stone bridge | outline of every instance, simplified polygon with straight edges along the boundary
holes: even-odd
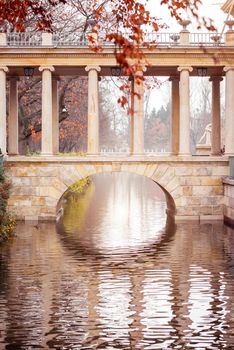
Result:
[[[89,156],[84,157],[58,156],[48,157],[42,156],[28,157],[17,156],[8,158],[5,162],[6,172],[12,182],[11,196],[8,203],[10,211],[14,213],[18,219],[33,220],[55,220],[57,203],[65,191],[73,184],[80,179],[97,173],[118,171],[134,173],[148,177],[161,186],[166,196],[168,210],[178,220],[216,220],[223,219],[225,203],[223,180],[229,173],[229,162],[227,156],[192,156],[188,157],[166,156],[113,157]]]
[[[183,29],[178,33],[151,33],[150,38],[157,40],[158,45],[155,49],[143,48],[146,60],[140,64],[138,75],[153,77],[168,77],[171,82],[171,109],[170,124],[171,131],[169,156],[145,153],[144,112],[144,83],[132,78],[131,87],[133,94],[130,103],[133,113],[129,122],[129,152],[124,155],[102,156],[100,152],[99,135],[99,80],[107,76],[122,76],[123,72],[117,64],[114,45],[103,43],[103,51],[97,52],[85,43],[81,43],[79,32],[66,36],[55,33],[0,33],[0,148],[6,159],[5,164],[8,175],[13,185],[8,207],[20,219],[55,219],[57,203],[67,188],[81,178],[100,172],[113,171],[125,171],[147,176],[160,185],[166,195],[169,213],[175,214],[177,220],[193,219],[200,220],[221,219],[227,216],[234,221],[234,182],[226,179],[224,192],[223,178],[229,174],[229,156],[234,156],[234,30],[230,27],[226,33],[190,33],[182,23]],[[61,114],[58,84],[60,77],[87,76],[88,91],[87,122],[87,156],[83,157],[59,156],[59,118]],[[33,157],[20,156],[19,143],[19,111],[18,80],[26,75],[29,79],[33,76],[41,79],[41,143],[40,156]],[[208,76],[211,84],[211,130],[204,144],[197,145],[196,155],[192,155],[190,136],[191,123],[190,108],[190,77],[203,77]],[[225,125],[221,124],[220,91],[220,82],[225,78]],[[145,33],[146,42],[151,43],[147,33]],[[225,146],[225,155],[221,156]],[[97,44],[101,37],[97,36]]]

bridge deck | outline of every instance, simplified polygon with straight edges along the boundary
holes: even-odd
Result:
[[[131,163],[140,162],[144,163],[151,162],[175,163],[188,163],[195,162],[193,163],[204,162],[218,162],[229,163],[229,156],[203,156],[199,155],[185,156],[159,155],[136,155],[132,156],[120,154],[108,156],[106,155],[90,156],[68,156],[64,155],[58,156],[9,156],[5,158],[5,163],[35,163],[39,162],[58,163],[68,163],[72,162],[83,163],[95,163],[100,162],[107,163],[112,162]]]

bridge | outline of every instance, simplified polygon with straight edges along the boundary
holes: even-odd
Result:
[[[102,52],[95,52],[75,33],[60,34],[40,33],[0,33],[0,146],[3,153],[7,154],[5,163],[8,176],[12,181],[13,186],[8,208],[15,213],[19,219],[41,219],[46,220],[55,218],[58,200],[68,187],[82,177],[106,171],[121,171],[132,172],[149,177],[161,186],[166,195],[169,213],[175,214],[176,220],[186,220],[193,219],[200,220],[223,219],[224,216],[234,220],[233,183],[227,180],[225,186],[229,188],[224,192],[223,179],[229,175],[229,156],[234,155],[234,32],[231,25],[226,34],[210,33],[189,33],[185,25],[180,33],[147,33],[146,40],[156,39],[158,46],[152,49],[144,48],[147,63],[140,72],[146,76],[169,76],[171,83],[172,114],[171,119],[171,150],[169,155],[146,154],[144,150],[144,84],[132,83],[132,89],[142,96],[140,100],[136,95],[132,99],[133,115],[131,119],[131,146],[129,154],[105,156],[100,154],[99,143],[98,80],[99,76],[110,76],[113,68],[117,66],[113,44],[103,42],[101,36],[95,39],[103,45]],[[59,145],[58,128],[58,76],[88,75],[88,144],[87,155],[83,157],[58,156]],[[42,76],[42,111],[41,122],[42,126],[41,155],[32,157],[19,155],[18,146],[18,98],[17,84],[18,78],[24,75],[25,69],[33,68],[35,76]],[[203,147],[198,154],[192,156],[190,148],[190,121],[189,80],[191,76],[205,76],[209,76],[212,87],[212,131],[210,147]],[[224,137],[225,155],[221,155],[220,81],[224,78],[226,82],[225,105],[225,133]],[[7,114],[7,92],[6,83],[9,79],[9,105]]]

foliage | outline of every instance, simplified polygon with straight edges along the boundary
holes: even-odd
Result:
[[[74,76],[72,77],[63,77],[60,79],[58,87],[59,91],[59,126],[60,152],[77,152],[81,150],[86,150],[87,146],[87,77],[81,76]],[[20,154],[36,155],[40,149],[41,139],[41,80],[35,77],[29,79],[21,78],[18,86],[19,96],[19,148]]]
[[[148,117],[145,122],[145,130],[146,138],[145,143],[146,149],[152,149],[156,150],[160,152],[163,148],[165,151],[169,151],[170,145],[169,146],[170,134],[170,104],[168,103],[165,108],[163,107],[157,111],[153,109]]]
[[[74,184],[69,187],[68,192],[71,193],[81,194],[84,193],[86,188],[90,185],[91,181],[88,176],[87,178],[86,176],[86,178],[81,179]]]
[[[89,179],[89,185],[81,186],[82,190],[78,195],[75,193],[71,193],[68,197],[64,206],[64,212],[63,223],[65,230],[75,234],[75,237],[77,237],[76,231],[78,230],[80,235],[85,234],[85,230],[83,230],[85,224],[85,220],[87,215],[87,211],[89,207],[91,200],[95,190],[93,183]],[[82,180],[86,180],[88,178],[77,181],[84,184]]]
[[[4,219],[0,225],[0,244],[5,241],[12,239],[13,235],[13,233],[16,223],[14,217],[12,216],[8,213],[6,213]]]
[[[27,146],[26,151],[26,156],[32,157],[33,156],[39,156],[40,155],[40,151],[33,151],[28,147],[30,146]]]
[[[149,0],[142,1],[134,0],[67,0],[0,0],[0,25],[7,30],[9,26],[15,31],[24,31],[30,25],[42,30],[52,30],[59,28],[63,31],[81,31],[81,37],[85,36],[88,29],[89,31],[87,36],[93,49],[97,51],[103,49],[95,42],[95,35],[102,33],[104,39],[114,43],[117,62],[122,68],[124,74],[134,76],[139,83],[142,78],[139,72],[142,71],[142,66],[146,61],[143,49],[144,47],[151,48],[158,43],[154,41],[149,42],[145,40],[145,31],[152,32],[157,32],[161,28],[167,26],[156,17],[148,8]],[[173,17],[178,21],[182,20],[183,13],[186,12],[197,18],[199,27],[203,24],[209,29],[214,29],[213,25],[211,21],[198,16],[199,10],[202,0],[158,0],[158,4],[167,8],[169,16]]]
[[[123,108],[118,104],[116,102],[121,94],[122,93],[119,88],[122,84],[126,83],[126,77],[103,77],[99,85],[99,115],[100,129],[99,133],[100,145],[101,149],[120,149],[128,147],[129,131],[129,116],[127,112],[128,105],[127,108]],[[129,96],[125,96],[128,97],[129,103],[130,101]]]
[[[94,186],[89,177],[87,177],[79,180],[74,184],[68,188],[68,189],[61,200],[60,205],[63,209],[63,224],[67,231],[73,232],[78,229],[81,230],[84,224],[87,210],[92,196],[94,191]]]
[[[98,36],[101,42],[108,41],[114,44],[116,59],[122,70],[122,74],[128,76],[134,76],[136,83],[141,84],[144,79],[142,74],[143,66],[147,64],[147,60],[144,54],[144,47],[152,51],[157,45],[156,39],[149,42],[145,35],[146,32],[156,33],[161,28],[168,26],[153,14],[149,6],[150,1],[132,0],[31,0],[0,0],[0,24],[3,31],[34,31],[40,30],[77,33],[82,38],[88,38],[91,50],[100,51],[104,48],[98,45],[94,38]],[[76,152],[87,148],[87,98],[83,95],[87,93],[87,79],[74,77],[60,80],[59,87],[60,152]],[[41,82],[39,78],[33,78],[28,80],[26,79],[19,84],[19,98],[20,106],[19,110],[20,128],[20,153],[25,153],[26,145],[34,151],[40,149],[41,135]],[[158,0],[157,3],[168,9],[168,16],[173,16],[178,22],[182,19],[185,12],[197,18],[199,26],[204,25],[209,29],[214,29],[211,22],[198,16],[201,0]],[[128,107],[129,114],[133,114],[133,110],[129,103],[128,95],[138,95],[130,88],[131,84],[126,83],[121,86],[122,95],[117,99],[121,107]],[[156,0],[151,0],[151,6],[155,4]],[[67,113],[63,113],[64,105],[67,109]]]
[[[1,164],[0,169],[0,243],[6,240],[9,240],[12,236],[13,231],[15,226],[15,221],[13,217],[8,213],[7,212],[7,201],[9,197],[10,182],[5,178],[3,166]]]
[[[35,24],[39,30],[50,29],[52,24],[52,17],[51,13],[48,9],[53,10],[51,9],[60,3],[65,4],[66,0],[23,0],[0,0],[0,26],[3,27],[9,24],[14,25],[17,31],[24,31],[28,18],[35,18]]]

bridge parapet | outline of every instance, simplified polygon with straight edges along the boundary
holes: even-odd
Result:
[[[83,36],[81,32],[72,32],[49,33],[35,32],[24,32],[0,33],[0,46],[19,47],[38,47],[49,46],[61,48],[62,47],[86,47],[91,46],[87,36]],[[183,31],[179,33],[171,32],[146,32],[144,35],[144,42],[148,44],[149,43],[155,44],[158,46],[179,46],[177,45],[190,46],[207,47],[212,46],[216,47],[225,45],[233,45],[233,40],[230,42],[230,33],[226,32],[226,38],[224,33],[211,32],[195,33],[190,33],[187,31]],[[105,40],[105,34],[99,34],[97,40],[97,44],[106,47],[114,47],[113,43]],[[130,37],[130,34],[124,33],[125,37]],[[186,40],[184,40],[184,36],[186,36]]]
[[[177,220],[223,219],[224,209],[224,199],[223,178],[227,176],[229,171],[228,157],[157,157],[125,157],[121,158],[95,157],[11,157],[5,162],[7,174],[13,183],[9,203],[9,210],[15,213],[18,219],[33,220],[55,220],[57,203],[67,188],[80,179],[97,173],[117,171],[134,173],[148,177],[161,186],[166,195],[168,207],[172,212],[174,207]]]

